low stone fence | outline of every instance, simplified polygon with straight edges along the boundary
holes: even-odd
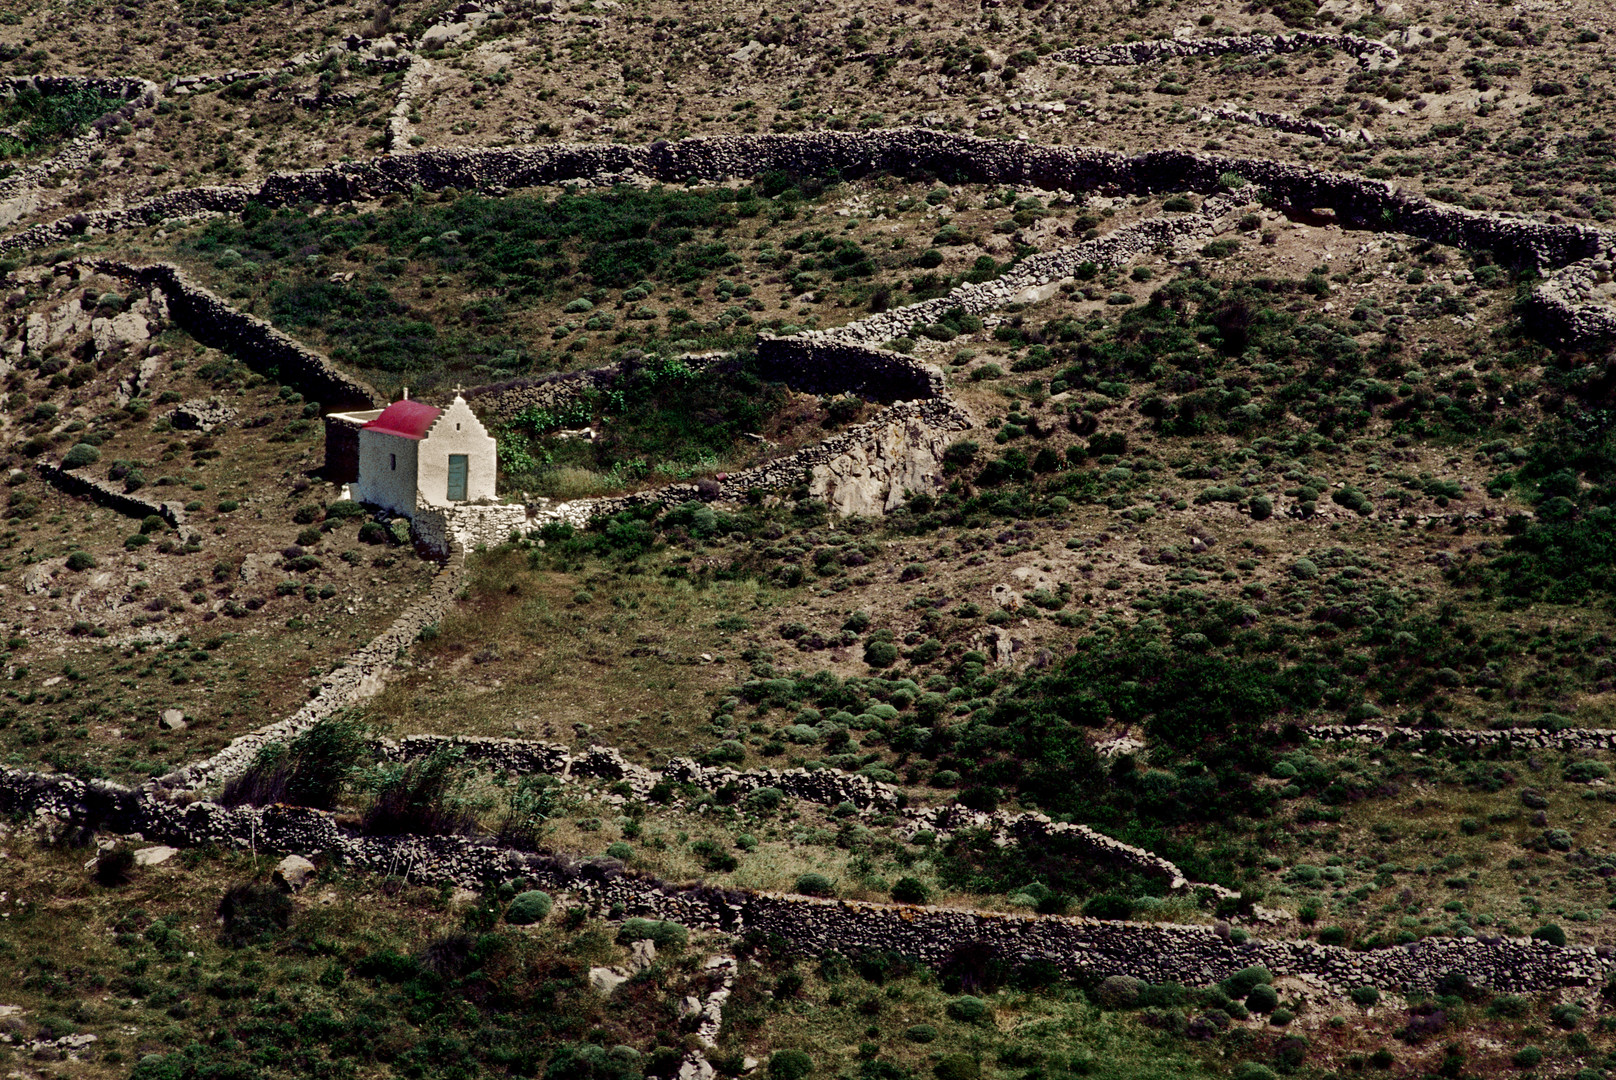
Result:
[[[37,470],[46,482],[69,494],[87,497],[93,501],[127,515],[142,518],[155,515],[177,531],[183,532],[187,521],[187,515],[182,503],[154,502],[123,491],[112,485],[66,469],[46,459],[41,459],[34,464]]]
[[[35,75],[0,78],[0,92],[13,93],[25,89],[34,89],[44,95],[55,95],[85,89],[110,97],[114,97],[146,107],[154,106],[161,94],[161,89],[156,83],[135,77],[101,76]]]
[[[1085,263],[1107,266],[1119,265],[1160,246],[1170,246],[1213,234],[1224,217],[1245,203],[1240,197],[1219,194],[1209,197],[1196,212],[1174,217],[1148,218],[1091,240],[1030,256],[999,277],[985,282],[962,284],[943,296],[873,315],[857,321],[824,330],[806,331],[786,341],[805,343],[798,348],[834,354],[837,346],[888,340],[905,335],[915,325],[939,322],[954,308],[978,316],[999,310],[1019,299],[1047,295],[1044,290],[1074,276]]]
[[[889,950],[941,967],[966,948],[989,951],[1011,962],[1049,961],[1066,975],[1093,978],[1124,974],[1150,981],[1208,985],[1251,965],[1262,965],[1278,976],[1311,974],[1341,989],[1364,984],[1389,989],[1431,989],[1445,975],[1457,971],[1500,992],[1532,992],[1601,984],[1612,965],[1589,947],[1559,947],[1530,939],[1427,939],[1405,946],[1362,952],[1304,941],[1229,941],[1212,927],[1116,922],[1077,917],[1022,915],[814,898],[675,884],[625,871],[614,859],[583,861],[501,848],[486,840],[455,836],[360,837],[343,832],[329,813],[287,806],[224,808],[206,801],[180,805],[112,784],[0,769],[0,811],[48,817],[59,827],[110,828],[179,846],[296,853],[421,883],[471,887],[520,877],[573,898],[602,915],[649,916],[727,933],[773,932],[810,956]]]
[[[616,748],[593,746],[576,754],[564,745],[533,740],[452,736],[415,735],[395,741],[381,739],[373,748],[383,760],[406,761],[449,747],[460,751],[467,759],[498,771],[563,776],[590,776],[611,780],[628,780],[636,797],[644,798],[658,781],[688,784],[713,792],[729,787],[740,795],[771,786],[794,798],[829,806],[848,802],[861,809],[890,810],[899,806],[899,792],[892,786],[870,778],[833,769],[740,770],[701,765],[690,759],[673,758],[659,771],[628,762]]]
[[[381,405],[380,395],[366,383],[338,369],[327,358],[287,336],[262,319],[236,309],[215,294],[186,277],[178,267],[164,263],[135,266],[112,260],[89,260],[94,269],[162,291],[172,320],[201,343],[225,350],[260,373],[267,374],[295,388],[327,409],[362,409]]]
[[[455,547],[467,552],[483,546],[493,547],[508,541],[514,533],[519,538],[528,530],[529,519],[525,505],[492,503],[486,504],[468,503],[441,505],[419,502],[410,519],[413,538],[418,547],[437,558],[447,557]]]
[[[943,397],[946,393],[943,375],[938,369],[898,352],[836,341],[833,332],[826,332],[833,340],[819,342],[805,336],[777,337],[760,335],[756,346],[760,373],[766,378],[784,382],[799,391],[814,393],[847,393],[879,401],[920,400]],[[901,336],[902,330],[890,336]]]
[[[1599,346],[1616,340],[1616,291],[1610,287],[1613,266],[1616,262],[1616,243],[1596,256],[1567,265],[1533,291],[1526,306],[1526,319],[1540,335],[1566,346],[1582,345]]]
[[[1269,160],[1172,149],[1129,155],[1111,151],[1002,141],[921,129],[698,137],[640,147],[615,144],[560,144],[482,149],[436,148],[303,172],[271,174],[259,188],[197,188],[165,193],[126,209],[98,211],[32,227],[0,239],[0,251],[61,242],[83,234],[210,212],[237,212],[250,202],[278,205],[340,202],[421,188],[502,192],[512,188],[640,175],[668,182],[725,180],[779,169],[801,175],[822,175],[834,167],[848,179],[879,172],[960,182],[1025,185],[1068,192],[1106,191],[1135,194],[1174,191],[1217,192],[1231,174],[1263,188],[1278,206],[1303,212],[1328,206],[1344,226],[1383,232],[1399,232],[1460,247],[1490,249],[1507,261],[1537,268],[1552,268],[1603,255],[1613,239],[1596,227],[1469,210],[1409,194],[1386,182]],[[1584,320],[1567,324],[1572,334]]]
[[[649,505],[668,506],[699,500],[740,500],[751,490],[772,490],[796,486],[816,467],[870,445],[895,423],[914,422],[939,431],[961,431],[971,426],[970,416],[945,398],[932,398],[920,401],[900,402],[880,412],[874,419],[852,426],[821,442],[769,462],[711,481],[711,485],[679,484],[618,497],[591,500],[588,504],[588,517],[605,517],[625,510]]]
[[[1215,37],[1162,39],[1100,46],[1079,46],[1053,52],[1042,58],[1043,64],[1060,63],[1089,66],[1138,66],[1181,57],[1227,55],[1272,55],[1324,49],[1346,53],[1367,66],[1390,66],[1399,62],[1402,56],[1392,46],[1359,36],[1301,32],[1293,34],[1265,35],[1256,33]]]
[[[1330,141],[1349,141],[1369,144],[1374,140],[1366,130],[1349,131],[1334,125],[1290,114],[1248,109],[1226,104],[1201,110],[1198,114],[1200,120],[1227,120]]]
[[[1300,732],[1309,739],[1332,742],[1353,742],[1374,745],[1412,744],[1429,748],[1463,747],[1473,749],[1507,745],[1517,749],[1534,749],[1568,751],[1616,750],[1616,729],[1585,729],[1569,728],[1557,730],[1527,727],[1481,730],[1319,724],[1302,727]]]
[[[311,700],[289,717],[235,739],[220,752],[153,781],[150,788],[163,793],[189,791],[222,784],[246,770],[260,749],[269,743],[289,741],[304,730],[380,690],[382,674],[414,643],[424,628],[439,621],[448,611],[465,583],[466,573],[460,560],[451,560],[439,573],[425,597],[409,607],[389,627],[323,677]]]
[[[955,833],[966,830],[986,830],[999,843],[1032,844],[1057,836],[1084,849],[1095,858],[1123,866],[1150,877],[1166,881],[1171,889],[1178,890],[1194,887],[1210,889],[1219,897],[1238,897],[1238,893],[1221,886],[1191,882],[1175,864],[1148,851],[1125,843],[1082,824],[1057,822],[1042,814],[974,811],[957,805],[907,811],[903,832],[910,838],[922,831],[931,831],[941,840],[947,840]]]

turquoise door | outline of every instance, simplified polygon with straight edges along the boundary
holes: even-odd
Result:
[[[468,456],[463,454],[450,454],[448,461],[448,474],[447,495],[448,501],[464,501],[467,496]]]

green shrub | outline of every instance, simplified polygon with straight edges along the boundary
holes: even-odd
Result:
[[[227,783],[218,800],[224,806],[266,806],[280,803],[332,810],[365,752],[365,730],[359,723],[338,716],[316,723],[288,744],[270,743],[261,748],[246,771]]]
[[[1220,984],[1220,988],[1231,998],[1245,998],[1257,985],[1267,985],[1273,983],[1273,975],[1263,966],[1252,966],[1243,969],[1227,978]]]
[[[135,863],[131,849],[119,846],[99,853],[95,859],[92,874],[94,880],[99,884],[106,887],[116,887],[129,883]]]
[[[1273,504],[1271,499],[1261,494],[1250,498],[1249,507],[1250,515],[1255,520],[1261,521],[1270,518],[1273,512]]]
[[[755,789],[746,796],[745,801],[749,810],[756,812],[771,812],[779,807],[785,799],[785,793],[777,787],[768,786]]]
[[[891,891],[891,895],[894,901],[906,904],[926,904],[930,898],[929,890],[923,882],[917,878],[910,876],[899,877]]]
[[[873,668],[883,668],[891,666],[898,659],[899,650],[896,644],[886,641],[874,641],[866,643],[864,650],[864,661]]]
[[[95,446],[88,443],[78,443],[71,447],[62,460],[62,469],[77,469],[98,462],[101,457],[99,449]]]
[[[1132,917],[1135,905],[1130,898],[1114,893],[1107,893],[1089,899],[1084,905],[1083,914],[1092,918],[1111,920],[1125,920]]]
[[[1317,939],[1320,944],[1337,946],[1346,944],[1348,936],[1347,931],[1342,927],[1333,925],[1318,930]]]
[[[1277,1080],[1277,1076],[1272,1069],[1258,1063],[1246,1061],[1236,1066],[1233,1075],[1234,1080]]]
[[[818,897],[829,897],[835,894],[835,884],[828,876],[815,872],[808,872],[799,876],[794,883],[794,891],[802,895]]]
[[[325,515],[328,519],[344,520],[366,516],[366,511],[362,505],[352,500],[339,500],[332,503],[326,508]]]
[[[938,1031],[934,1026],[922,1023],[910,1026],[905,1032],[905,1038],[912,1042],[925,1044],[934,1041],[938,1036]]]
[[[672,921],[631,918],[624,921],[617,936],[618,943],[627,944],[637,940],[650,940],[661,950],[683,948],[688,942],[688,930],[683,926]]]
[[[769,1080],[802,1080],[814,1071],[814,1061],[806,1052],[799,1050],[781,1050],[772,1054],[768,1064],[768,1072]]]
[[[979,1061],[973,1056],[963,1053],[953,1053],[942,1056],[932,1068],[937,1080],[980,1080],[981,1070]]]
[[[1552,1023],[1565,1030],[1571,1030],[1576,1028],[1585,1014],[1585,1010],[1580,1006],[1574,1003],[1565,1003],[1556,1006],[1551,1010],[1549,1016]]]
[[[620,840],[609,845],[606,850],[606,855],[620,861],[627,861],[633,857],[633,847],[626,842]]]
[[[1265,984],[1259,984],[1252,989],[1245,999],[1245,1005],[1253,1013],[1269,1013],[1274,1011],[1278,1006],[1279,1001],[1277,993],[1271,985]]]
[[[1361,1007],[1371,1007],[1379,1003],[1381,993],[1373,986],[1365,985],[1353,988],[1350,992],[1351,999]]]
[[[1536,1067],[1543,1059],[1544,1053],[1539,1047],[1528,1045],[1517,1051],[1512,1058],[1512,1062],[1517,1066],[1524,1069]]]
[[[444,747],[386,775],[377,788],[374,800],[360,826],[365,835],[457,835],[470,831],[476,820],[456,796],[457,786],[455,772],[463,757],[463,752]]]
[[[66,568],[72,571],[79,572],[89,569],[95,568],[98,564],[94,556],[87,552],[80,550],[75,550],[68,555],[66,562]]]
[[[1558,947],[1564,947],[1567,942],[1567,937],[1563,929],[1555,923],[1541,925],[1530,934],[1532,938],[1543,941]]]
[[[508,923],[515,925],[530,925],[542,921],[550,912],[553,906],[553,899],[548,893],[537,890],[530,890],[518,894],[512,901],[505,912],[505,918]]]
[[[986,1021],[991,1015],[990,1007],[980,998],[970,995],[965,995],[955,999],[948,1004],[945,1011],[950,1018],[963,1023],[976,1023]]]
[[[1102,981],[1095,991],[1095,1000],[1104,1008],[1117,1009],[1132,1008],[1138,1006],[1145,983],[1135,977],[1122,975],[1113,975]]]
[[[280,889],[271,885],[239,884],[226,891],[217,910],[223,926],[222,934],[228,944],[237,947],[266,942],[289,926],[292,910],[291,899]]]

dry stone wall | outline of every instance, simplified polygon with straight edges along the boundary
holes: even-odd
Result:
[[[143,107],[153,107],[161,95],[161,89],[156,83],[135,77],[43,75],[17,76],[0,79],[0,92],[12,94],[25,89],[33,89],[44,95],[63,94],[85,89],[109,97],[116,97]]]
[[[1484,730],[1448,729],[1431,729],[1401,726],[1387,727],[1364,725],[1321,725],[1304,726],[1300,731],[1309,739],[1332,742],[1353,742],[1374,745],[1414,744],[1430,748],[1460,747],[1474,749],[1502,746],[1525,750],[1593,751],[1616,750],[1616,729],[1553,729],[1524,727]]]
[[[220,785],[244,771],[265,744],[288,741],[316,723],[379,691],[383,675],[402,652],[410,647],[426,627],[435,623],[447,613],[467,578],[461,560],[452,560],[438,574],[426,596],[406,610],[386,629],[323,678],[312,699],[293,715],[238,738],[215,755],[186,766],[155,781],[153,787],[161,792],[179,792]]]
[[[946,392],[942,371],[895,351],[841,343],[833,331],[825,333],[826,341],[807,336],[777,337],[760,335],[757,346],[759,372],[766,378],[782,381],[798,390],[811,393],[848,393],[880,401],[918,400],[943,397]]]
[[[528,525],[528,515],[525,506],[517,504],[487,504],[465,503],[444,506],[419,501],[410,519],[413,540],[421,548],[437,557],[447,556],[455,547],[463,551],[495,546],[526,533]]]
[[[1349,131],[1337,126],[1291,114],[1249,109],[1227,104],[1202,110],[1199,114],[1201,120],[1227,120],[1302,135],[1327,141],[1340,140],[1373,143],[1372,136],[1364,129]]]
[[[865,343],[889,340],[908,334],[911,327],[941,321],[949,310],[959,308],[969,314],[984,315],[1016,301],[1028,302],[1047,294],[1043,291],[1074,276],[1085,262],[1109,266],[1124,263],[1159,246],[1173,246],[1208,236],[1217,231],[1223,218],[1244,204],[1244,199],[1220,194],[1209,197],[1196,212],[1174,217],[1149,218],[1092,240],[1031,256],[1017,263],[1008,273],[986,282],[962,284],[944,296],[876,314],[859,321],[824,330],[806,331],[798,337],[818,350],[827,350],[831,343]]]
[[[327,358],[287,336],[263,320],[236,309],[215,294],[188,278],[178,267],[164,263],[135,266],[111,260],[93,260],[89,263],[97,270],[162,291],[171,320],[201,342],[228,352],[261,373],[274,373],[276,378],[330,409],[364,409],[383,404],[379,394],[366,383],[338,369]]]
[[[1304,32],[1286,35],[1245,34],[1216,37],[1161,39],[1101,46],[1080,46],[1054,52],[1044,57],[1041,62],[1091,66],[1137,66],[1183,57],[1227,55],[1270,55],[1322,49],[1347,53],[1368,67],[1394,66],[1402,59],[1396,49],[1384,43],[1354,35],[1341,35]]]
[[[97,503],[134,517],[157,516],[173,528],[183,533],[187,522],[187,515],[182,503],[172,502],[154,502],[122,490],[108,483],[65,469],[47,459],[36,461],[36,469],[45,481],[69,494],[86,497]]]
[[[64,242],[80,235],[212,212],[237,212],[250,202],[278,205],[342,202],[394,192],[452,187],[496,193],[519,187],[640,175],[663,181],[723,180],[777,169],[819,176],[834,168],[849,179],[876,172],[942,177],[951,181],[1036,186],[1047,190],[1145,193],[1188,190],[1215,193],[1231,174],[1260,187],[1281,207],[1302,212],[1328,206],[1345,227],[1402,233],[1468,248],[1487,248],[1515,263],[1545,269],[1606,255],[1613,239],[1597,228],[1466,209],[1406,193],[1389,183],[1273,161],[1172,149],[1129,155],[1112,151],[1000,141],[920,129],[878,131],[700,137],[639,147],[616,144],[567,144],[483,149],[436,148],[302,172],[270,175],[259,188],[230,187],[190,189],[163,194],[126,209],[99,211],[32,227],[0,239],[0,251]],[[1572,317],[1552,294],[1541,306],[1540,318],[1571,340],[1590,320]]]
[[[1123,974],[1151,981],[1207,985],[1250,965],[1263,965],[1278,976],[1310,974],[1340,988],[1366,984],[1386,988],[1431,989],[1446,973],[1460,972],[1499,991],[1530,992],[1601,984],[1613,966],[1592,948],[1555,946],[1531,939],[1426,939],[1406,946],[1363,952],[1304,941],[1228,940],[1212,927],[1118,922],[1059,916],[1035,916],[838,900],[678,885],[627,872],[613,859],[581,861],[501,848],[485,840],[459,836],[367,837],[348,835],[328,813],[289,806],[223,808],[205,801],[181,805],[109,783],[3,769],[0,773],[0,811],[35,817],[59,832],[100,827],[138,833],[150,842],[302,854],[421,883],[478,887],[487,882],[522,877],[598,911],[670,919],[688,926],[731,933],[774,932],[807,954],[855,954],[868,950],[891,950],[937,966],[967,947],[989,949],[1013,963],[1047,959],[1065,974],[1091,978]]]

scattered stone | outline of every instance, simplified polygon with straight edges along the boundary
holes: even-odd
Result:
[[[592,967],[589,972],[589,980],[591,988],[597,993],[604,997],[611,996],[619,986],[628,980],[628,976],[621,974],[614,969],[607,967]]]
[[[161,865],[178,853],[178,849],[165,845],[158,845],[139,849],[134,852],[135,866],[146,867]]]
[[[236,410],[214,399],[184,401],[170,413],[170,422],[177,429],[207,432],[234,419],[237,414]]]
[[[300,890],[312,881],[317,871],[315,864],[306,858],[298,855],[288,855],[278,863],[273,873],[274,881],[292,891]]]
[[[160,726],[167,730],[178,731],[187,729],[188,725],[181,710],[172,708],[163,710],[160,717]]]

